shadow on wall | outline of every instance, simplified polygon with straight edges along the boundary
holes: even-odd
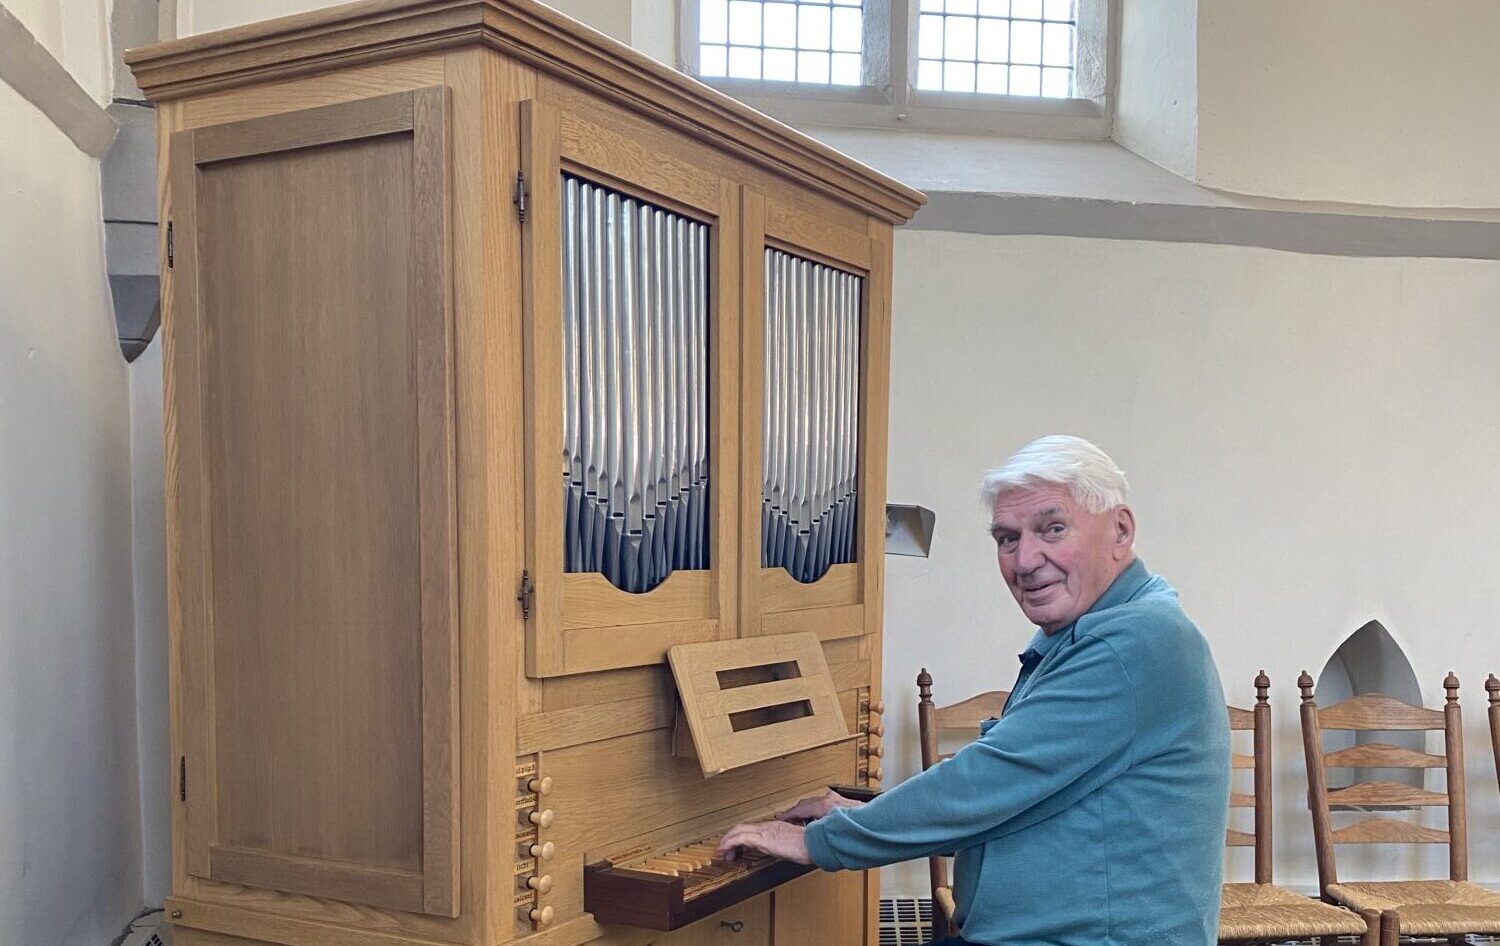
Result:
[[[1318,676],[1315,693],[1319,707],[1330,707],[1351,697],[1380,692],[1408,704],[1422,706],[1421,690],[1416,676],[1403,651],[1380,622],[1373,619],[1351,634],[1336,650]],[[1426,751],[1426,733],[1421,731],[1328,731],[1324,737],[1324,751],[1330,752],[1359,745],[1382,743],[1421,752]],[[1330,769],[1328,775],[1329,789],[1378,779],[1423,787],[1425,768],[1403,769]]]

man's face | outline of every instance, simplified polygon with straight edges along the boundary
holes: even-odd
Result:
[[[1100,514],[1088,512],[1065,486],[1047,484],[1003,491],[996,498],[992,512],[991,531],[997,545],[999,567],[1008,587],[1028,619],[1050,634],[1070,624],[1087,611],[1131,561],[1134,527],[1133,514],[1124,505]]]

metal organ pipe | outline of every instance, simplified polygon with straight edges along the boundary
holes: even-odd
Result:
[[[801,582],[815,582],[834,564],[853,562],[856,530],[861,277],[768,247],[765,256],[765,366],[762,423],[762,565],[784,568]]]
[[[602,573],[613,585],[635,594],[651,590],[675,570],[708,568],[708,263],[709,229],[705,224],[564,173],[562,219],[563,500],[565,504],[565,571]]]

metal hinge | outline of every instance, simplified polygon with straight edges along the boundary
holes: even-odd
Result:
[[[527,194],[524,175],[524,171],[518,169],[513,191],[513,202],[517,209],[519,220],[524,223],[526,219],[527,207]]]
[[[515,599],[520,603],[523,620],[529,619],[531,611],[535,589],[529,574],[529,570],[523,570],[519,592]]]
[[[166,250],[168,269],[172,268],[174,264],[174,231],[173,222],[169,220],[166,233]]]
[[[179,765],[179,800],[185,802],[187,798],[186,769],[185,756],[180,756]]]

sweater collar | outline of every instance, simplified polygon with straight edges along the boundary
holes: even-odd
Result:
[[[1119,575],[1079,619],[1050,636],[1038,629],[1029,647],[1045,656],[1056,645],[1056,641],[1066,636],[1072,638],[1079,621],[1084,618],[1131,601],[1152,578],[1143,561],[1137,556]]]

